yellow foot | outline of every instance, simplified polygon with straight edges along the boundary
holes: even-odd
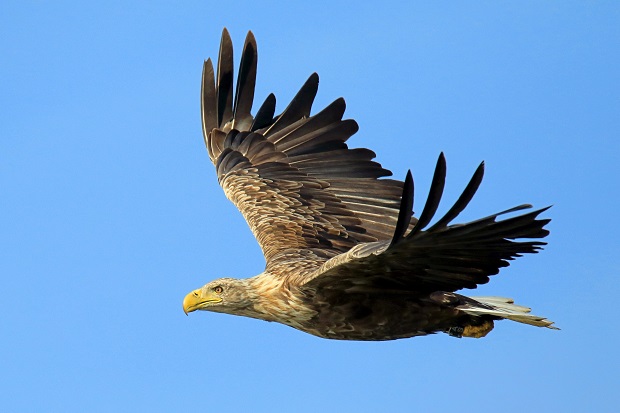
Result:
[[[463,330],[462,335],[465,337],[480,338],[485,336],[494,328],[494,324],[492,320],[486,320],[485,322],[479,325],[475,325],[465,326]]]

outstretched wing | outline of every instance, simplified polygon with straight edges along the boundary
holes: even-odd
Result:
[[[550,220],[537,218],[546,208],[498,221],[500,215],[527,209],[531,205],[523,205],[465,224],[450,225],[473,197],[483,177],[484,164],[480,165],[462,194],[451,209],[433,225],[427,228],[437,210],[443,191],[446,169],[445,159],[442,153],[438,161],[427,202],[415,226],[406,234],[406,227],[402,224],[408,221],[413,204],[413,182],[409,173],[405,182],[398,224],[391,241],[382,241],[358,245],[348,252],[332,258],[312,274],[301,277],[296,282],[316,291],[327,300],[331,290],[337,294],[379,292],[393,294],[425,295],[437,291],[451,292],[464,288],[474,288],[489,281],[489,276],[497,274],[500,268],[509,265],[509,261],[525,253],[535,253],[546,243],[532,240],[548,236],[548,231],[543,228]]]
[[[372,160],[376,155],[368,149],[349,149],[345,142],[359,129],[355,121],[342,119],[345,108],[344,99],[338,99],[316,115],[310,116],[311,107],[318,88],[318,75],[312,74],[285,110],[275,117],[275,97],[271,93],[253,117],[251,113],[256,76],[257,58],[256,42],[251,32],[247,36],[242,54],[235,93],[233,93],[233,62],[232,43],[228,32],[224,28],[216,75],[210,59],[204,64],[202,90],[202,116],[204,136],[209,155],[216,168],[218,180],[226,195],[242,213],[259,243],[270,268],[295,260],[303,260],[304,268],[313,268],[361,243],[390,239],[397,221],[403,184],[399,181],[379,178],[392,174]]]

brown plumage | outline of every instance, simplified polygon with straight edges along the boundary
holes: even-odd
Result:
[[[255,114],[251,115],[257,67],[256,42],[251,32],[247,36],[242,54],[235,94],[233,90],[233,62],[232,43],[228,32],[224,29],[216,74],[210,59],[205,62],[202,83],[202,110],[203,132],[209,156],[216,168],[218,180],[226,195],[244,215],[264,254],[267,263],[264,272],[250,279],[225,278],[213,281],[187,295],[184,301],[184,311],[208,310],[279,322],[324,338],[359,340],[387,340],[443,332],[456,336],[482,337],[492,329],[494,320],[509,319],[533,325],[554,328],[550,320],[529,314],[530,309],[512,304],[512,300],[496,297],[469,298],[454,292],[485,283],[511,260],[525,253],[536,253],[546,243],[533,240],[545,237],[549,232],[543,228],[550,220],[537,218],[546,208],[498,221],[499,215],[531,208],[525,204],[466,224],[451,224],[472,198],[482,180],[484,165],[480,165],[460,197],[449,211],[431,225],[442,195],[446,171],[445,159],[442,153],[438,160],[428,199],[419,218],[413,218],[413,183],[410,172],[404,182],[384,178],[392,173],[373,160],[375,154],[367,149],[349,149],[346,142],[359,128],[354,120],[343,120],[345,101],[340,98],[312,117],[311,107],[318,88],[318,74],[312,74],[285,110],[275,117],[275,96],[270,94]]]

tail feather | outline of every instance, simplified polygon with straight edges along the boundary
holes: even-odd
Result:
[[[461,307],[456,307],[470,315],[479,316],[488,315],[540,327],[544,327],[552,329],[559,330],[559,328],[555,327],[554,322],[543,317],[530,314],[530,308],[514,304],[514,300],[509,298],[489,296],[483,297],[469,297],[483,305],[477,306],[468,303]]]

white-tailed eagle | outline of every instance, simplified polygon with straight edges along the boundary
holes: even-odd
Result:
[[[549,233],[544,227],[550,220],[537,218],[546,208],[518,214],[499,220],[498,216],[528,209],[531,205],[522,205],[468,223],[452,224],[473,197],[483,177],[484,163],[478,167],[462,194],[444,216],[433,220],[445,185],[446,163],[443,154],[439,156],[427,201],[418,218],[413,217],[413,181],[409,172],[404,182],[385,178],[390,172],[374,161],[375,154],[369,149],[350,149],[345,142],[359,129],[355,120],[342,120],[346,104],[341,97],[313,116],[311,108],[318,87],[318,74],[312,74],[282,113],[275,116],[275,96],[271,93],[253,116],[251,112],[255,89],[257,62],[256,40],[250,31],[246,38],[235,88],[233,81],[233,53],[230,35],[224,29],[216,73],[210,59],[205,62],[202,81],[202,126],[208,154],[216,169],[218,180],[226,195],[242,213],[264,253],[266,269],[250,279],[220,278],[186,295],[183,304],[184,311],[206,310],[278,322],[323,338],[353,340],[388,340],[444,332],[453,336],[482,337],[492,330],[495,320],[508,319],[536,326],[554,328],[551,321],[529,313],[529,308],[515,305],[511,299],[496,297],[466,297],[455,292],[485,283],[512,259],[526,253],[535,253],[546,243],[538,241]]]

